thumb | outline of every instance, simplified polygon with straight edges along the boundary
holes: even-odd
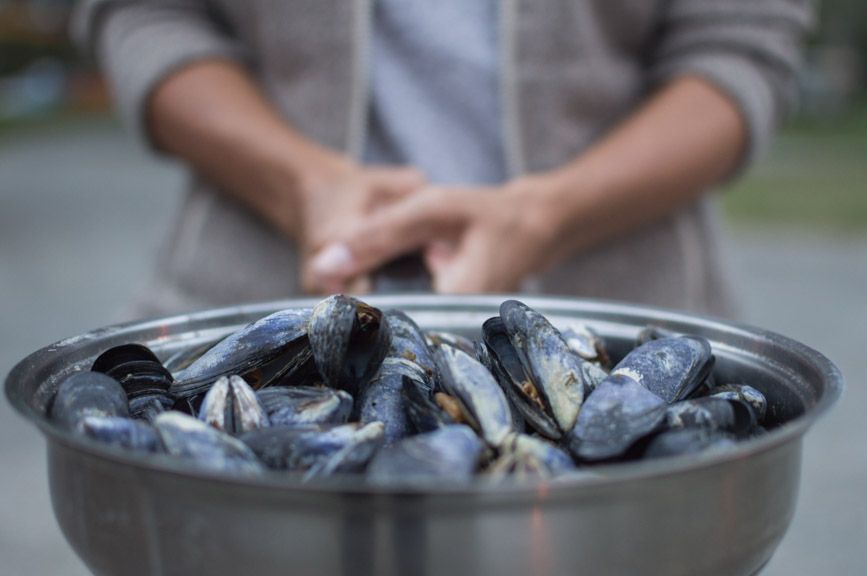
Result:
[[[420,249],[437,231],[450,224],[457,216],[449,208],[442,208],[436,193],[425,192],[386,207],[368,216],[350,229],[341,240],[327,245],[312,259],[310,268],[316,282],[326,285],[342,282],[350,278],[366,274],[398,256]]]
[[[354,276],[352,272],[355,268],[352,256],[345,244],[339,243],[331,243],[312,255],[302,270],[302,284],[306,292],[313,294],[343,293],[346,286]]]
[[[454,256],[458,246],[456,239],[433,238],[426,246],[423,254],[425,264],[433,276],[436,276],[443,268],[448,266],[450,261]]]

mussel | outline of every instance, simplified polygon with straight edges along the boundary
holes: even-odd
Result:
[[[553,417],[548,414],[535,386],[524,367],[516,350],[511,342],[500,317],[494,317],[485,321],[482,327],[484,348],[476,351],[480,359],[488,359],[484,363],[493,374],[511,402],[533,428],[545,437],[557,440],[563,435]]]
[[[200,419],[218,430],[235,436],[270,425],[269,419],[257,396],[250,386],[240,377],[236,375],[228,377],[222,376],[216,381],[204,397],[199,413]]]
[[[96,372],[78,372],[68,377],[59,386],[50,409],[51,418],[63,427],[71,431],[77,430],[82,420],[89,416],[112,417],[129,417],[129,411],[127,395],[120,383],[107,375]]]
[[[357,397],[355,418],[362,423],[380,421],[385,425],[386,444],[409,435],[415,431],[411,422],[406,402],[402,391],[407,382],[416,387],[422,395],[431,393],[435,384],[435,365],[430,352],[419,329],[411,319],[401,312],[389,311],[387,315],[392,331],[392,339],[388,353],[370,380],[362,384]]]
[[[256,476],[271,470],[289,472],[295,481],[348,473],[375,483],[465,481],[470,478],[534,480],[586,474],[597,464],[688,454],[704,450],[722,450],[743,439],[766,433],[768,402],[759,390],[745,384],[714,385],[725,370],[715,372],[711,341],[651,326],[640,332],[637,347],[624,355],[624,341],[609,341],[612,358],[604,342],[589,326],[556,318],[562,332],[541,313],[516,300],[503,301],[498,315],[483,322],[480,340],[445,332],[423,332],[409,316],[395,309],[384,312],[350,296],[334,294],[309,309],[286,309],[253,322],[215,343],[198,343],[180,351],[176,341],[155,340],[171,370],[145,345],[133,343],[112,347],[98,356],[90,371],[74,373],[60,384],[46,411],[57,426],[94,440],[130,450],[144,458],[180,457],[206,471]]]
[[[572,323],[560,329],[564,339],[571,350],[580,357],[588,362],[592,362],[603,368],[610,367],[611,360],[606,348],[605,342],[597,332],[585,324],[579,323]]]
[[[410,378],[404,376],[401,394],[404,400],[407,416],[418,433],[430,432],[457,423],[456,419],[439,404],[434,400],[438,395],[441,399],[445,394],[439,393],[432,395],[424,391]],[[464,420],[459,407],[455,404],[456,411],[451,412],[460,420]]]
[[[749,406],[738,399],[732,400],[720,397],[704,397],[681,401],[669,406],[666,412],[666,425],[669,429],[682,428],[698,428],[729,433],[738,436],[746,436],[755,428],[756,424],[755,414]]]
[[[709,397],[721,398],[742,403],[751,409],[757,425],[762,425],[764,421],[767,410],[767,401],[764,395],[759,391],[753,387],[746,384],[726,384],[709,389],[705,394]]]
[[[270,469],[307,472],[310,476],[331,474],[339,472],[361,471],[384,440],[384,426],[380,423],[371,423],[363,426],[357,423],[335,426],[319,426],[297,427],[275,426],[259,429],[243,435],[241,439]]]
[[[434,346],[434,356],[441,378],[442,387],[459,403],[460,410],[467,421],[484,439],[490,446],[499,446],[511,430],[512,426],[511,412],[505,395],[490,372],[472,356],[455,347],[440,344]]]
[[[353,405],[353,397],[346,392],[322,387],[298,386],[268,387],[256,393],[272,425],[277,426],[291,426],[300,427],[314,425],[345,424],[349,420]]]
[[[147,452],[156,452],[161,449],[158,437],[153,427],[144,422],[123,417],[87,416],[81,422],[79,426],[84,436],[110,444],[136,451]]]
[[[470,478],[479,466],[479,459],[485,446],[470,428],[464,425],[454,424],[433,431],[403,439],[380,450],[370,463],[366,475],[374,481],[385,482],[403,482],[441,480],[465,480]]]
[[[574,463],[568,454],[556,446],[547,441],[524,434],[514,433],[508,436],[501,447],[500,455],[487,471],[492,477],[499,478],[506,476],[513,476],[519,480],[552,477],[574,469]]]
[[[240,375],[256,389],[272,384],[301,370],[307,369],[311,354],[307,333],[311,313],[310,309],[288,309],[277,312],[250,324],[225,338],[176,375],[170,391],[175,399],[190,399],[206,392],[219,377],[235,374]]]
[[[507,300],[500,305],[500,317],[512,343],[532,380],[532,387],[545,409],[554,419],[563,433],[573,428],[583,401],[584,380],[592,376],[590,364],[571,352],[561,333],[542,315],[519,301]]]
[[[610,373],[628,376],[670,404],[689,397],[698,390],[711,371],[714,361],[710,343],[704,338],[695,335],[652,340],[634,349],[621,360]]]
[[[154,426],[165,454],[188,461],[203,469],[215,472],[252,476],[260,475],[263,468],[253,451],[242,442],[190,416],[178,412],[170,411],[155,417]]]
[[[623,455],[634,443],[657,429],[664,423],[667,402],[631,378],[622,374],[612,374],[601,383],[585,402],[574,428],[569,434],[568,445],[571,453],[581,461],[594,461],[609,460]]]
[[[314,306],[310,318],[308,336],[315,363],[326,385],[330,387],[345,390],[354,395],[362,385],[372,377],[387,354],[391,343],[392,335],[388,319],[380,310],[349,296],[339,294],[324,299]]]

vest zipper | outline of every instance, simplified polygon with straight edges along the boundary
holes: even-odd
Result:
[[[501,119],[503,144],[507,177],[512,180],[525,172],[522,136],[519,117],[518,82],[516,71],[516,32],[517,0],[502,0],[499,5],[500,84]]]
[[[373,8],[373,0],[356,0],[353,4],[354,11],[353,22],[353,44],[355,51],[352,55],[352,74],[350,90],[349,115],[347,132],[346,149],[347,154],[356,160],[361,161],[363,155],[369,112],[370,36]]]

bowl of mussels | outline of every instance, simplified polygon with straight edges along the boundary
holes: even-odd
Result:
[[[357,298],[336,295],[320,300],[290,300],[214,310],[105,328],[64,340],[27,356],[8,376],[5,390],[12,404],[41,430],[47,439],[51,498],[59,526],[78,555],[95,574],[482,574],[572,574],[749,575],[761,571],[788,528],[797,499],[803,434],[840,396],[844,382],[838,369],[822,354],[785,337],[756,328],[659,309],[600,301],[538,297],[398,295]]]

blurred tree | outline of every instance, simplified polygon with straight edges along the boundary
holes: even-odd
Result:
[[[859,91],[863,94],[867,87],[864,82],[867,77],[867,2],[863,0],[822,0],[820,8],[820,23],[812,45],[819,45],[839,47],[850,50],[856,60],[855,64],[859,69]]]

